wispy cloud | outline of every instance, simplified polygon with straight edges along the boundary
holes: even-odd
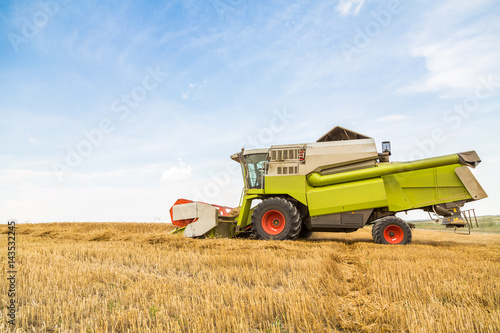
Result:
[[[456,1],[446,1],[421,19],[420,30],[411,38],[410,51],[413,56],[423,58],[428,73],[411,85],[401,90],[407,92],[437,92],[444,98],[459,97],[469,93],[477,86],[479,78],[498,73],[500,72],[500,37],[498,33],[500,26],[497,16],[489,14],[489,1],[480,1],[468,3],[467,6],[457,6]],[[473,20],[466,14],[481,11],[487,13],[479,19]],[[446,20],[443,20],[443,13],[446,13]]]
[[[178,162],[178,166],[173,166],[164,171],[162,175],[161,180],[165,182],[175,181],[187,179],[187,178],[191,177],[192,171],[192,167],[183,162],[179,157]]]
[[[365,0],[340,0],[340,2],[336,7],[336,11],[340,13],[340,14],[344,16],[351,15],[356,15],[359,13],[365,2]]]

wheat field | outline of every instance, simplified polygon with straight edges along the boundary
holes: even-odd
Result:
[[[7,285],[2,282],[0,292],[1,331],[31,332],[500,332],[500,235],[473,234],[469,236],[430,231],[414,231],[413,243],[406,246],[386,246],[373,243],[369,227],[350,234],[314,234],[311,240],[287,241],[260,241],[245,239],[189,239],[169,234],[171,226],[163,224],[123,223],[53,223],[49,224],[22,224],[17,226],[17,326],[13,329],[6,321]],[[7,227],[2,232],[2,244],[7,244]],[[7,272],[6,264],[2,264],[2,281]]]

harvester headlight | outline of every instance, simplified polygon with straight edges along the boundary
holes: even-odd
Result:
[[[382,144],[382,152],[384,153],[388,153],[389,157],[391,154],[391,146],[390,141],[383,141]]]

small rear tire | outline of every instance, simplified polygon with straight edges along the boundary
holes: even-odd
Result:
[[[407,223],[403,220],[395,216],[388,216],[378,220],[373,227],[372,231],[372,235],[376,243],[381,244],[398,245],[402,245],[409,244],[412,239],[412,233],[411,229]]]

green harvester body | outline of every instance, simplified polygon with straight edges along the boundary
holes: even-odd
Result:
[[[377,152],[374,139],[338,126],[314,143],[273,146],[267,149],[244,150],[230,157],[240,163],[245,184],[238,215],[233,218],[218,218],[217,225],[205,234],[232,236],[251,232],[260,222],[255,220],[256,215],[264,221],[267,215],[261,215],[253,210],[259,206],[254,203],[271,198],[281,198],[291,203],[300,214],[300,225],[311,232],[350,232],[371,224],[382,218],[392,216],[399,212],[420,209],[443,217],[443,223],[448,227],[461,227],[465,225],[460,210],[465,203],[488,197],[469,169],[476,167],[480,160],[474,151],[429,158],[408,162],[389,162],[390,147],[381,153]],[[269,239],[293,239],[297,236],[285,238],[271,232]],[[271,223],[280,219],[271,219]]]

